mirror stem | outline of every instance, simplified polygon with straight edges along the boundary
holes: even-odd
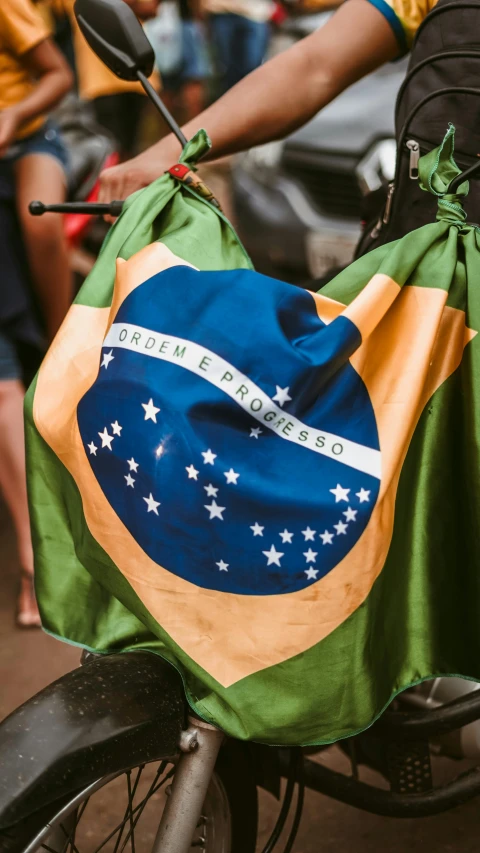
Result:
[[[182,148],[183,149],[187,143],[187,140],[181,129],[145,75],[142,71],[137,70],[137,76],[147,95],[154,104],[180,143]]]

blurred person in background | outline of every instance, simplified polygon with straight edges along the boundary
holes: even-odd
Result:
[[[70,15],[68,14],[64,0],[36,0],[39,9],[52,32],[55,43],[62,53],[67,61],[73,73],[75,88],[77,87],[76,69],[73,39],[73,30]]]
[[[59,203],[65,199],[67,156],[55,126],[48,121],[47,113],[56,106],[72,85],[72,76],[67,64],[53,42],[43,19],[31,0],[9,0],[0,4],[0,164],[13,173],[18,216],[32,278],[49,338],[55,334],[71,302],[71,284],[67,250],[61,220],[54,217],[32,218],[27,211],[31,199],[40,198],[47,203]],[[23,436],[23,396],[22,371],[16,347],[7,324],[0,325],[0,487],[11,514],[16,531],[21,580],[17,609],[17,624],[22,627],[38,627],[39,619],[33,587],[33,557],[28,513]],[[0,262],[3,277],[2,288],[5,294],[15,284],[8,280],[8,271],[15,263],[5,255],[10,249],[8,241],[3,241]]]
[[[32,277],[49,339],[53,338],[71,302],[71,284],[67,249],[61,221],[56,217],[32,218],[27,210],[31,199],[40,198],[47,203],[60,203],[66,196],[68,157],[57,130],[46,116],[60,101],[72,85],[72,75],[65,60],[51,39],[51,33],[31,0],[11,0],[0,5],[0,159],[13,169],[18,212]]]
[[[176,116],[180,122],[189,121],[201,112],[205,105],[205,84],[211,73],[207,42],[204,30],[202,4],[204,0],[176,0],[180,17],[181,33],[181,57],[178,67],[172,75],[162,73],[162,86],[164,99],[170,109]]]
[[[110,133],[116,142],[122,159],[126,159],[135,155],[138,136],[138,130],[146,98],[141,84],[122,81],[105,66],[88,45],[79,28],[73,12],[74,0],[46,0],[47,4],[60,20],[63,13],[68,15],[72,30],[79,96],[84,100],[91,102],[98,124]],[[147,20],[156,14],[159,0],[124,0],[141,20]],[[158,87],[158,79],[156,75],[150,81]]]
[[[275,2],[271,0],[203,0],[203,10],[207,16],[212,43],[218,68],[221,95],[232,87],[251,72],[261,65],[266,55],[270,33],[270,21],[277,11]]]

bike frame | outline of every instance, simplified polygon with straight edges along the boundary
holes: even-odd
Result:
[[[153,654],[133,653],[111,656],[83,655],[86,664],[37,694],[2,724],[2,759],[13,772],[4,796],[13,824],[41,805],[46,790],[61,799],[68,788],[72,791],[51,823],[32,842],[24,853],[34,853],[47,837],[49,849],[57,851],[55,831],[85,798],[118,775],[138,765],[167,756],[178,756],[172,786],[151,853],[188,853],[225,733],[190,714],[185,725],[185,702],[181,681],[174,669]],[[313,761],[304,753],[303,762],[292,761],[292,749],[245,744],[253,763],[256,783],[278,796],[281,777],[288,778],[290,791],[294,782],[356,808],[387,817],[417,817],[432,816],[455,807],[480,794],[480,768],[474,768],[442,786],[434,788],[429,772],[429,742],[480,719],[480,690],[434,709],[416,711],[388,710],[365,732],[340,743],[352,758],[353,775],[346,776]],[[32,755],[39,741],[38,766],[44,759],[46,766],[29,779],[17,781],[18,752],[24,735]],[[391,790],[380,789],[359,780],[356,768],[360,762],[380,770],[390,782]],[[418,764],[417,783],[399,784],[398,755],[409,771]],[[105,707],[98,706],[98,676],[102,677]],[[123,689],[127,679],[134,697],[133,703]],[[97,778],[91,776],[90,766],[103,767]],[[285,800],[280,811],[285,819],[289,804]],[[375,754],[384,758],[383,765],[370,758]],[[97,720],[106,740],[98,738]],[[52,745],[45,758],[45,741]],[[387,761],[391,752],[398,763]],[[57,832],[60,853],[62,834]],[[129,739],[122,740],[128,727]]]
[[[325,767],[305,757],[302,765],[306,787],[344,803],[377,815],[400,818],[426,817],[435,815],[456,807],[480,795],[480,767],[473,768],[440,787],[424,786],[425,790],[402,794],[397,790],[386,791],[362,782],[354,775],[349,777]],[[476,691],[437,708],[411,712],[387,710],[365,734],[347,740],[345,744],[353,744],[366,738],[376,741],[381,753],[388,754],[389,749],[403,746],[408,760],[408,750],[420,744],[424,745],[427,753],[429,742],[480,719],[480,691]],[[287,756],[283,750],[280,754],[282,776],[287,774]]]

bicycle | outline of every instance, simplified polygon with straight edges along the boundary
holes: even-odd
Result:
[[[351,761],[352,776],[340,774],[310,759],[311,749],[269,747],[225,738],[222,731],[190,713],[180,674],[168,662],[146,651],[100,656],[84,653],[81,666],[34,696],[0,725],[0,853],[33,853],[40,848],[48,853],[83,853],[94,831],[106,833],[94,852],[110,847],[116,853],[129,847],[133,853],[142,845],[156,853],[186,853],[193,848],[208,853],[253,853],[256,844],[258,810],[257,787],[263,787],[279,799],[282,779],[287,781],[277,821],[263,853],[273,851],[286,824],[297,788],[295,811],[284,853],[292,851],[301,816],[305,787],[374,814],[392,817],[419,817],[437,814],[480,795],[480,766],[437,788],[433,784],[430,759],[430,743],[438,743],[451,757],[479,756],[475,738],[468,740],[471,725],[480,720],[480,694],[475,684],[453,679],[438,679],[432,686],[412,688],[402,693],[368,730],[340,743]],[[115,39],[114,50],[124,57],[129,73],[139,78],[180,140],[184,136],[149,85],[145,72],[150,61],[148,45],[129,8],[116,0],[82,0],[82,10],[92,12],[92,28],[100,56],[112,49],[107,37]],[[358,771],[360,764],[377,769],[389,783],[390,791],[361,782]],[[102,805],[96,806],[104,795],[120,810],[115,824],[102,827]],[[106,206],[77,203],[75,212],[116,214],[121,210],[121,201]],[[110,8],[112,31],[95,34],[96,10]],[[454,750],[444,737],[453,731],[461,734]],[[48,209],[36,202],[32,210],[38,214]],[[69,204],[56,207],[59,212],[73,211]],[[126,803],[120,800],[123,787]]]

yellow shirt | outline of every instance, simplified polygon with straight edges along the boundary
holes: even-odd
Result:
[[[30,0],[0,0],[0,111],[13,106],[28,96],[35,87],[35,82],[25,61],[25,54],[50,36],[50,32],[43,19]],[[16,137],[22,138],[31,134],[40,128],[45,120],[42,115],[23,124]]]
[[[402,53],[406,53],[410,48],[415,35],[420,25],[429,12],[436,4],[439,0],[369,0],[385,17],[390,24],[397,38]]]
[[[91,49],[82,34],[77,24],[73,10],[75,0],[47,0],[47,3],[55,14],[67,14],[71,21],[74,43],[75,58],[77,71],[79,94],[82,99],[91,100],[101,96],[110,95],[125,92],[144,92],[141,84],[122,81],[106,67]],[[150,79],[153,85],[158,88],[159,81],[155,72]],[[0,2],[10,2],[10,0],[0,0]]]

